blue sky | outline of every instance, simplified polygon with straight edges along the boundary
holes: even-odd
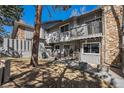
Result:
[[[82,9],[84,13],[88,11],[90,11],[96,8],[98,6],[94,5],[84,5],[86,6],[82,5],[72,5],[72,7],[66,11],[61,11],[58,9],[54,11],[51,7],[50,5],[46,6],[43,6],[43,10],[41,18],[42,18],[42,22],[44,22],[52,20],[64,20],[68,18],[69,18],[72,13],[72,11],[76,9],[81,15],[80,10]],[[35,10],[34,6],[30,5],[24,5],[23,8],[24,6],[24,10],[22,18],[21,18],[25,23],[33,26],[34,25],[35,15]],[[5,26],[5,28],[7,32],[12,31],[12,27]],[[48,13],[50,12],[50,14]],[[49,9],[49,12],[48,11]]]

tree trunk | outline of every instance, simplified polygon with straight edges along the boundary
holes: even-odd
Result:
[[[30,64],[35,67],[36,66],[38,65],[38,57],[39,43],[40,30],[41,26],[41,19],[42,9],[42,5],[37,5],[36,8],[36,14],[35,25],[35,29],[33,35],[33,41],[32,52]]]

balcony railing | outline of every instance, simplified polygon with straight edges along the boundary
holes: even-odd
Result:
[[[46,38],[49,43],[55,43],[69,41],[81,39],[88,38],[97,37],[102,36],[102,29],[101,29],[99,24],[98,23],[99,26],[96,25],[96,27],[94,27],[90,25],[84,25],[74,28],[69,31],[63,32],[59,33],[61,32],[57,32],[56,34],[52,34],[50,35]]]

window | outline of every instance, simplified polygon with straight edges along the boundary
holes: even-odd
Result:
[[[64,49],[70,49],[70,45],[64,45]]]
[[[92,34],[92,26],[90,22],[88,25],[88,34]]]
[[[65,31],[68,31],[69,29],[69,25],[65,25]]]
[[[91,53],[99,53],[99,44],[97,43],[95,44],[91,44]]]
[[[60,28],[61,32],[69,31],[69,24],[65,25]]]
[[[101,28],[101,26],[102,24],[100,20],[95,20],[97,21],[93,21],[88,23],[88,34],[94,34],[102,32],[101,31],[102,26]]]
[[[90,44],[84,44],[84,53],[90,53]]]
[[[84,44],[84,53],[99,53],[99,43],[94,43],[92,44]]]
[[[60,49],[59,45],[57,45],[56,44],[55,49]]]

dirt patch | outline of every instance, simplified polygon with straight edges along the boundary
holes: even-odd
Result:
[[[37,67],[33,67],[29,65],[30,61],[29,59],[24,60],[20,59],[15,59],[11,61],[11,78],[9,82],[0,86],[3,88],[7,88],[11,87],[12,88],[16,87],[21,88],[25,87],[36,88],[34,87],[41,88],[62,88],[60,87],[67,88],[95,88],[108,87],[112,87],[109,85],[105,84],[102,80],[94,78],[88,73],[78,70],[76,70],[69,68],[65,65],[60,63],[48,62],[39,62],[39,66]]]

